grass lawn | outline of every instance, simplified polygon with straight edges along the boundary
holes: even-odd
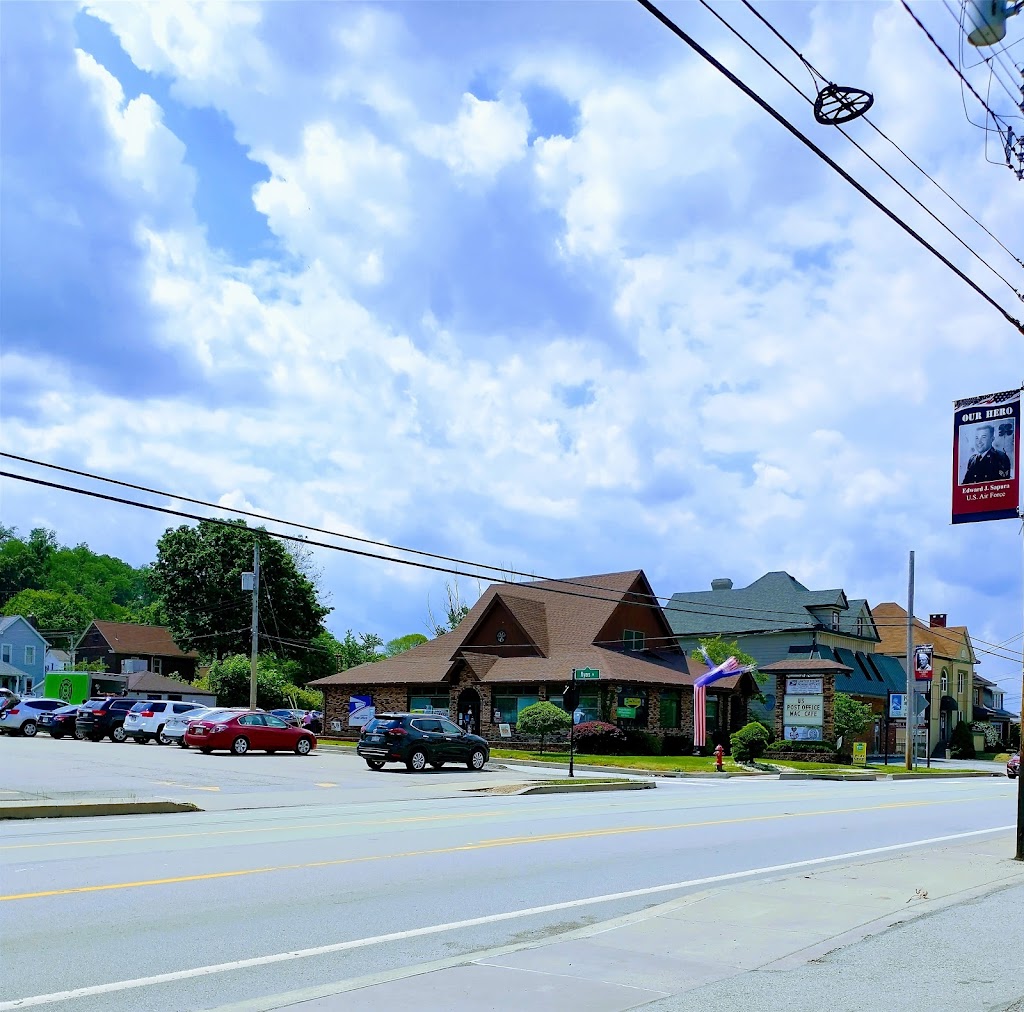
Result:
[[[618,756],[575,754],[575,762],[582,765],[616,767],[661,772],[711,773],[715,771],[714,757],[675,756]],[[503,758],[564,763],[568,765],[569,756],[567,752],[546,751],[542,754],[535,751],[496,749],[491,752],[493,758],[499,759]],[[727,772],[750,772],[726,756],[723,769]]]

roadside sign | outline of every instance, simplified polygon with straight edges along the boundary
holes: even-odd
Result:
[[[592,668],[578,668],[573,670],[573,676],[575,680],[596,680],[600,678],[600,670]]]
[[[616,708],[616,716],[620,718],[636,718],[636,708],[629,706],[620,706]]]
[[[503,738],[511,738],[511,728],[510,724],[506,723],[500,723],[499,726],[500,736]]]
[[[866,742],[853,742],[853,765],[866,766],[867,752]]]
[[[889,701],[888,714],[891,719],[905,719],[907,715],[907,693],[889,692]]]

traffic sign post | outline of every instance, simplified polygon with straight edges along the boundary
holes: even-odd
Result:
[[[568,774],[570,778],[574,778],[574,743],[575,711],[578,707],[580,691],[577,682],[599,680],[601,670],[587,667],[572,669],[572,680],[563,693],[563,701],[570,715],[570,740],[569,769]]]

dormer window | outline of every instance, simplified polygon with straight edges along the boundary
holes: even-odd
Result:
[[[631,630],[624,630],[622,639],[624,651],[643,651],[645,644],[645,636],[644,632]]]
[[[832,631],[839,631],[839,611],[832,611],[831,626]]]

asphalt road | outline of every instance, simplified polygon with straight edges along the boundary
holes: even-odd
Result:
[[[234,807],[194,814],[40,821],[3,826],[0,914],[4,935],[1,1010],[20,998],[186,971],[176,979],[58,1000],[67,1009],[202,1009],[321,982],[376,973],[559,931],[627,913],[681,894],[708,877],[1013,823],[1015,791],[1006,779],[853,783],[704,780],[660,780],[658,790],[590,795],[486,796],[459,789],[488,783],[488,776],[374,774],[353,756],[211,758],[156,747],[10,741],[4,745],[67,746],[69,756],[102,755],[91,772],[82,762],[66,770],[69,785],[166,776],[165,761],[199,772],[210,797],[234,797]],[[329,945],[332,950],[282,962],[267,962],[267,956]],[[319,803],[282,807],[276,802],[288,788]],[[5,789],[20,778],[21,762],[0,774]],[[576,905],[577,901],[646,889],[655,891]]]

